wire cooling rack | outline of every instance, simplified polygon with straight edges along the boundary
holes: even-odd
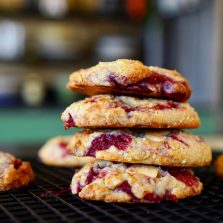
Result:
[[[144,222],[164,222],[169,223],[178,222],[223,222],[223,179],[215,175],[213,168],[199,168],[194,171],[204,184],[204,192],[199,196],[178,201],[177,203],[167,202],[159,204],[108,204],[103,202],[85,201],[71,194],[68,189],[74,170],[63,168],[57,168],[45,166],[36,161],[32,161],[32,165],[37,175],[36,182],[28,188],[13,192],[0,192],[0,222],[3,223],[21,222],[25,223],[44,222],[51,222],[55,223],[60,222],[104,222],[108,223],[137,222],[137,223]]]

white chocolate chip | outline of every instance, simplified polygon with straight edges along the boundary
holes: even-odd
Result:
[[[147,176],[151,178],[156,178],[158,174],[158,170],[159,172],[158,168],[150,166],[145,167],[143,166],[134,166],[129,168],[128,168],[126,172],[130,174],[142,174]]]
[[[157,136],[154,136],[149,134],[145,137],[154,142],[161,142],[162,140],[162,138]]]

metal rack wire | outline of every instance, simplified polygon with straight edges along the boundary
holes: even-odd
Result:
[[[76,196],[73,196],[67,189],[69,186],[74,171],[71,169],[48,167],[34,161],[32,164],[37,176],[36,182],[28,188],[13,192],[0,192],[0,222],[6,223],[23,222],[45,222],[49,223],[66,222],[107,222],[105,223],[115,222],[119,223],[126,222],[164,222],[169,223],[178,222],[223,222],[223,179],[216,176],[211,168],[206,168],[196,169],[197,174],[205,185],[203,193],[199,196],[179,201],[176,203],[167,202],[159,204],[109,204],[102,202],[91,202],[82,200]]]

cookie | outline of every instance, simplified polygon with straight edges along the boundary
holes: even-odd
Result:
[[[31,167],[29,162],[22,162],[22,161],[7,153],[1,152],[0,153],[0,191],[16,190],[17,189],[22,188],[27,186],[34,181],[35,177],[35,175]]]
[[[114,163],[106,161],[96,161],[87,165],[86,165],[78,172],[74,175],[71,184],[71,190],[73,194],[78,194],[79,197],[88,200],[99,200],[107,202],[119,202],[128,203],[132,202],[149,203],[157,203],[163,201],[173,201],[200,194],[202,189],[202,184],[189,168],[163,168],[155,166],[141,165],[128,165],[121,163]]]
[[[215,163],[215,170],[218,175],[223,177],[223,155],[219,155],[216,160]]]
[[[135,60],[120,59],[112,62],[101,62],[97,65],[93,67],[86,69],[82,69],[75,72],[71,74],[67,86],[69,89],[73,90],[89,95],[103,94],[132,95],[159,98],[168,99],[181,102],[185,101],[190,98],[191,93],[191,89],[188,82],[181,74],[174,70],[169,70],[157,67],[148,67],[144,65],[139,61]]]
[[[198,115],[192,107],[187,103],[180,103],[166,100],[154,99],[142,99],[126,96],[98,95],[96,95],[74,103],[67,108],[63,113],[61,118],[64,123],[66,128],[74,127],[93,128],[195,128],[199,127],[200,123]]]
[[[203,139],[195,135],[193,135],[181,130],[154,131],[150,130],[122,130],[98,130],[94,131],[88,130],[75,134],[70,141],[68,147],[73,154],[80,157],[89,156],[104,160],[131,163],[135,163],[168,166],[184,166],[195,167],[209,165],[212,159],[211,148],[205,143]]]
[[[93,158],[87,157],[77,157],[69,153],[67,146],[71,138],[72,137],[66,136],[68,137],[63,136],[59,136],[54,138],[53,138],[46,142],[39,151],[38,154],[40,159],[44,164],[53,166],[64,167],[82,166],[94,160]]]

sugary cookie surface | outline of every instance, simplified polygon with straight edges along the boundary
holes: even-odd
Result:
[[[197,128],[201,124],[197,113],[188,103],[180,103],[167,100],[155,99],[142,99],[126,96],[96,95],[74,103],[69,106],[63,113],[61,118],[64,123],[66,128],[74,127],[93,128]]]
[[[114,163],[106,161],[97,161],[83,167],[80,171],[75,174],[72,180],[71,189],[73,194],[78,194],[81,198],[89,200],[101,200],[107,202],[121,202],[128,203],[132,202],[151,203],[157,203],[163,201],[176,201],[176,200],[200,194],[202,188],[202,184],[197,177],[195,177],[192,171],[187,168],[166,168],[144,165],[128,165],[121,163]]]
[[[87,69],[82,69],[75,72],[70,75],[69,81],[67,85],[69,89],[81,92],[88,95],[105,94],[130,95],[142,96],[158,98],[169,99],[176,101],[185,101],[190,98],[191,93],[191,89],[188,82],[181,74],[174,70],[170,70],[157,67],[147,66],[136,60],[120,59],[112,62],[101,62],[97,65]]]

